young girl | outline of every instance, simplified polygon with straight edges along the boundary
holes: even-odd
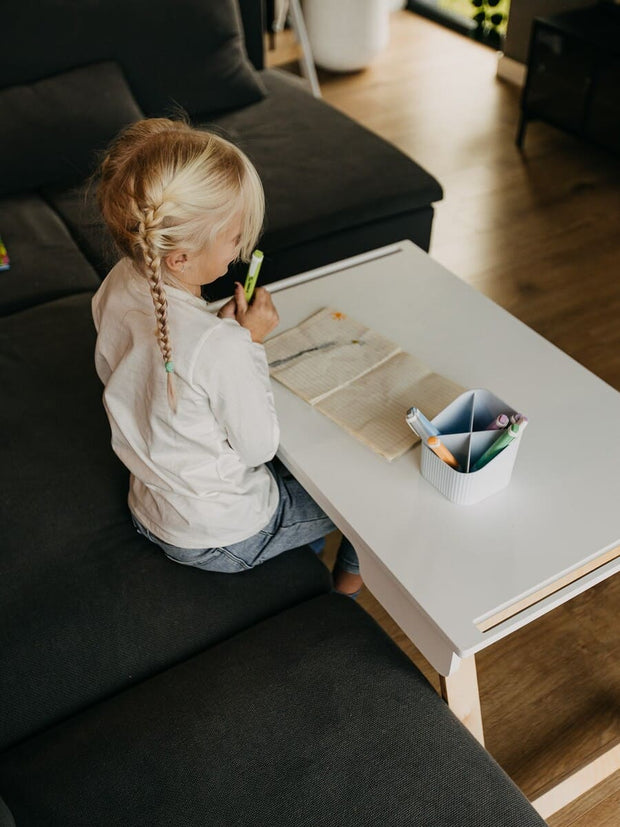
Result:
[[[98,198],[103,217],[124,257],[112,269],[93,298],[93,315],[98,334],[95,357],[97,371],[105,387],[103,397],[111,428],[113,448],[130,472],[129,506],[136,528],[176,562],[218,572],[243,572],[288,549],[319,540],[335,526],[294,478],[273,460],[278,444],[279,430],[262,342],[279,320],[268,290],[257,288],[253,303],[248,305],[241,285],[236,283],[234,297],[215,315],[208,311],[200,289],[225,274],[232,260],[248,260],[262,228],[264,205],[262,186],[253,165],[237,147],[217,136],[168,119],[147,119],[131,125],[113,143],[102,164]],[[357,557],[351,544],[343,538],[334,571],[335,590],[355,594],[361,586]]]

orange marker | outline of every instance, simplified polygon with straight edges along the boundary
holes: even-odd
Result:
[[[458,462],[449,450],[443,444],[437,436],[432,436],[428,438],[427,445],[441,460],[457,470],[460,470],[460,466]]]

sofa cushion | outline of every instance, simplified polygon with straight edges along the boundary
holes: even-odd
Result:
[[[428,252],[434,212],[430,204],[428,207],[362,224],[300,243],[292,247],[266,249],[259,281],[264,284],[314,269],[390,245],[408,238]],[[231,266],[227,275],[213,284],[202,289],[210,301],[232,295],[232,286],[235,280],[243,282],[248,265],[238,263]],[[261,240],[261,248],[266,246]]]
[[[263,98],[264,89],[244,50],[241,20],[236,0],[160,0],[156,4],[149,0],[110,0],[76,4],[74,0],[21,0],[2,14],[2,49],[0,53],[0,87],[30,82],[95,61],[114,60],[120,65],[140,106],[149,115],[169,114],[180,106],[191,114],[213,112],[245,105]]]
[[[0,756],[0,788],[18,824],[103,827],[121,823],[126,827],[230,825],[260,827],[362,827],[368,825],[458,827],[545,827],[543,822],[500,768],[458,721],[405,655],[389,640],[369,616],[347,598],[327,594],[283,612],[180,665],[96,707]]]
[[[71,293],[96,289],[99,281],[92,267],[79,250],[56,213],[38,196],[33,194],[0,199],[0,233],[10,255],[10,269],[0,273],[0,316]]]
[[[131,94],[117,65],[107,62],[76,69],[26,85],[18,85],[0,90],[0,146],[0,195],[22,193],[47,185],[76,183],[91,174],[96,167],[97,153],[104,149],[121,128],[143,117]]]
[[[13,742],[207,647],[270,615],[331,588],[329,573],[308,548],[292,551],[244,574],[231,575],[204,572],[173,563],[132,528],[127,507],[128,475],[111,450],[109,428],[101,400],[102,389],[93,366],[94,333],[90,315],[90,295],[83,293],[0,319],[0,381],[3,403],[0,407],[0,428],[5,435],[0,476],[0,747]]]
[[[243,148],[254,162],[263,182],[266,198],[265,234],[259,243],[265,254],[260,282],[267,283],[408,238],[428,250],[433,214],[433,202],[442,199],[442,190],[436,179],[397,148],[324,102],[313,98],[299,78],[278,70],[267,70],[261,73],[269,94],[263,101],[239,111],[212,118],[204,127],[216,130]],[[231,295],[234,281],[244,278],[244,266],[233,265],[227,275],[208,287],[209,300]]]
[[[291,247],[339,231],[426,207],[443,197],[441,187],[432,176],[397,148],[324,102],[313,98],[297,78],[277,70],[267,70],[261,73],[269,94],[263,101],[245,109],[213,119],[206,126],[214,126],[245,150],[257,167],[265,188],[267,208],[263,245],[266,250]]]
[[[264,100],[246,108],[213,118],[203,125],[221,133],[243,148],[255,163],[263,182],[267,202],[265,232],[260,244],[266,256],[260,279],[264,283],[409,237],[427,249],[433,215],[432,204],[443,196],[437,180],[394,146],[311,95],[297,77],[274,69],[260,72],[269,93]],[[97,214],[93,192],[85,218],[83,189],[45,192],[102,278],[118,258]],[[228,276],[209,287],[210,299],[231,294],[233,279],[243,278],[243,268],[236,268]]]
[[[51,187],[43,189],[42,194],[69,229],[76,243],[95,270],[100,280],[104,278],[121,256],[110,233],[104,223],[96,199],[96,180],[91,178],[91,181],[74,187]]]

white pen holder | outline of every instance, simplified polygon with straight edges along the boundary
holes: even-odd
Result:
[[[500,434],[500,430],[487,430],[489,424],[500,414],[512,415],[518,412],[488,391],[483,389],[473,389],[462,394],[431,421],[440,430],[440,440],[453,455],[463,470],[457,471],[441,459],[426,445],[422,443],[421,474],[452,502],[459,504],[474,504],[503,489],[509,484],[522,434],[518,436],[483,467],[476,471],[468,471],[489,447],[493,444]]]

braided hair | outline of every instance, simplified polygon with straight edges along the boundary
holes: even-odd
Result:
[[[194,129],[183,121],[155,118],[136,122],[122,132],[112,144],[101,164],[97,196],[102,215],[121,253],[132,260],[138,272],[148,281],[157,322],[156,336],[165,371],[169,406],[174,413],[177,406],[174,362],[165,284],[173,280],[165,265],[166,256],[179,249],[197,252],[203,249],[239,215],[241,219],[240,259],[248,260],[261,231],[264,212],[264,196],[258,175],[247,157],[235,145],[212,133]]]
[[[161,256],[152,242],[150,237],[153,224],[148,223],[150,218],[146,215],[146,220],[140,223],[138,229],[139,242],[146,267],[146,274],[154,307],[157,324],[157,338],[160,350],[162,355],[167,376],[167,393],[169,404],[172,410],[176,412],[176,388],[174,378],[174,363],[172,359],[172,350],[168,325],[168,302],[162,279]],[[148,213],[154,213],[150,209]]]

